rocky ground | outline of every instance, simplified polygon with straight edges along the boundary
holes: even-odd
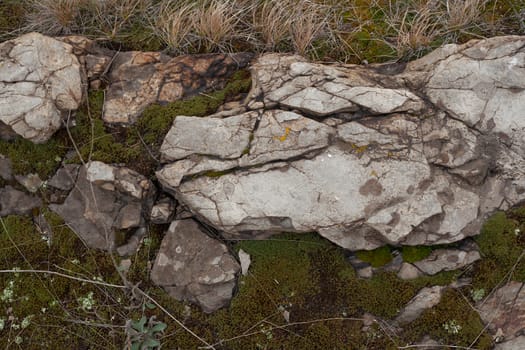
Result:
[[[337,348],[440,348],[448,345],[484,349],[524,349],[525,309],[523,250],[525,246],[525,212],[520,205],[525,198],[525,38],[516,35],[445,46],[409,64],[351,65],[313,63],[299,56],[280,54],[213,54],[171,57],[155,52],[116,52],[78,36],[54,38],[32,33],[0,44],[0,192],[2,293],[0,297],[0,344],[37,348],[43,344],[51,349],[74,342],[78,348],[140,346],[189,349],[201,346],[218,349]],[[44,336],[53,327],[61,329],[55,337]],[[149,323],[131,326],[144,315]]]

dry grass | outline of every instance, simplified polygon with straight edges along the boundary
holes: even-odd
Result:
[[[369,0],[221,0],[21,0],[29,10],[25,26],[20,32],[37,31],[50,35],[82,34],[102,40],[130,43],[137,49],[144,47],[144,33],[148,35],[170,54],[209,52],[251,51],[260,52],[272,51],[297,53],[316,59],[329,57],[344,61],[360,62],[366,60],[413,59],[444,43],[462,42],[471,38],[510,33],[525,34],[525,3],[521,0],[517,6],[510,0]]]
[[[232,47],[232,43],[235,38],[242,36],[243,29],[238,25],[241,21],[241,15],[246,11],[233,0],[211,0],[202,3],[196,7],[192,17],[193,28],[198,39],[198,49],[203,48],[205,52],[222,51],[230,51]]]
[[[194,13],[194,5],[188,2],[184,2],[177,0],[167,0],[159,3],[153,10],[150,17],[151,19],[150,25],[154,32],[159,36],[161,40],[172,52],[181,53],[187,52],[192,45],[190,36],[192,31],[192,17]]]
[[[45,33],[51,35],[57,35],[70,34],[80,29],[78,25],[79,21],[80,11],[86,4],[88,0],[31,0],[28,5],[32,10],[27,17],[26,31],[36,31]]]

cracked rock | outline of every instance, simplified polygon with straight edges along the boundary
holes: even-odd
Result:
[[[0,123],[6,125],[19,135],[36,143],[42,143],[48,140],[61,126],[62,121],[69,111],[77,109],[82,99],[82,87],[81,66],[70,45],[46,36],[36,33],[30,33],[20,37],[0,44]]]
[[[512,281],[498,289],[485,300],[479,302],[476,308],[479,312],[482,320],[488,325],[488,329],[494,336],[500,329],[501,336],[507,341],[524,334],[525,326],[525,291],[524,284],[516,281]],[[523,339],[515,341],[518,343],[523,343]]]
[[[511,36],[470,42],[463,45],[448,45],[416,61],[392,71],[385,66],[326,65],[308,62],[297,56],[270,54],[259,57],[251,67],[253,83],[246,105],[255,110],[216,120],[183,117],[184,127],[172,129],[165,142],[177,147],[164,147],[163,160],[168,163],[156,174],[163,187],[200,219],[224,232],[227,238],[248,237],[262,238],[277,232],[316,232],[343,247],[354,250],[375,248],[386,244],[401,245],[427,245],[452,243],[477,234],[484,220],[496,210],[504,210],[525,200],[525,125],[521,116],[525,76],[525,38]],[[480,257],[476,251],[445,253],[442,268],[458,268],[457,260],[467,264]],[[231,142],[233,135],[242,135],[238,142]],[[219,125],[220,134],[215,133],[214,125]],[[240,132],[238,126],[243,124],[248,126]],[[213,142],[208,142],[209,135],[214,135]]]
[[[179,300],[186,300],[198,304],[207,314],[227,305],[232,297],[237,275],[240,269],[239,263],[232,256],[225,245],[211,238],[203,232],[197,223],[191,219],[172,221],[162,242],[151,273],[152,281],[157,285],[161,286],[173,297]]]
[[[150,212],[156,190],[153,184],[141,174],[124,167],[115,166],[96,161],[92,161],[85,166],[80,167],[75,185],[62,205],[53,204],[48,207],[62,217],[67,224],[81,237],[88,247],[100,249],[111,250],[115,248],[115,230],[129,229],[143,226],[145,222],[144,214]]]
[[[474,250],[470,251],[466,251],[457,249],[436,249],[426,258],[416,262],[414,264],[419,270],[428,275],[433,275],[443,271],[450,271],[459,269],[468,265],[480,259],[481,257],[478,251]]]
[[[229,55],[221,54],[185,55],[172,58],[157,52],[140,52],[132,51],[120,53],[114,59],[109,76],[110,84],[107,93],[104,107],[103,120],[108,123],[122,123],[127,124],[134,123],[147,106],[154,103],[164,104],[191,97],[201,93],[223,88],[228,80],[235,71],[246,66],[252,58],[252,54],[242,53]]]

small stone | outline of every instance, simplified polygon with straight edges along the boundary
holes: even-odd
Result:
[[[481,257],[478,251],[466,251],[455,249],[436,249],[428,257],[420,261],[414,263],[415,266],[424,273],[428,275],[434,275],[442,271],[452,271],[466,266],[480,259]]]
[[[10,159],[0,154],[0,178],[7,181],[11,181],[13,178],[11,163]]]
[[[409,263],[404,262],[401,267],[397,274],[397,276],[401,279],[405,280],[409,280],[417,278],[423,275],[424,275],[420,270],[413,265]]]
[[[356,272],[358,276],[358,277],[367,279],[372,278],[374,270],[373,270],[372,266],[368,266],[357,270]]]
[[[238,253],[240,262],[242,275],[247,275],[249,267],[250,267],[251,261],[250,255],[243,250],[241,248]]]
[[[175,211],[175,203],[172,199],[168,197],[164,197],[156,202],[153,206],[150,215],[150,219],[152,223],[157,224],[165,224],[170,223],[174,215]]]
[[[38,174],[30,174],[26,175],[15,175],[15,179],[31,193],[35,193],[39,190],[43,183]]]

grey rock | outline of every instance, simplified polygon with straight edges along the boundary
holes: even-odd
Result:
[[[263,55],[251,66],[253,83],[246,105],[254,111],[225,118],[184,118],[185,126],[181,130],[172,129],[166,143],[176,144],[191,135],[191,141],[171,149],[164,147],[163,160],[169,162],[156,174],[163,187],[200,219],[224,232],[227,238],[250,237],[263,238],[275,232],[317,232],[342,247],[354,250],[375,248],[382,245],[431,245],[455,242],[478,233],[484,220],[496,210],[504,210],[525,200],[525,138],[520,95],[525,88],[525,71],[520,68],[525,56],[524,38],[510,36],[447,46],[394,72],[382,66],[326,65],[308,62],[301,57],[276,54]],[[470,250],[465,253],[456,252],[434,264],[441,264],[441,269],[453,269],[463,265],[446,259],[469,263],[479,258],[479,254]],[[221,132],[210,144],[202,130],[216,126]],[[244,119],[247,125],[238,144],[230,141]],[[227,132],[228,120],[235,121]]]
[[[520,336],[511,340],[500,343],[495,345],[494,350],[520,350],[525,349],[525,336]]]
[[[433,307],[439,303],[441,299],[442,293],[445,287],[441,286],[435,286],[431,287],[426,287],[420,290],[417,294],[403,309],[396,317],[394,321],[395,323],[400,325],[409,323],[415,320],[426,310]]]
[[[42,203],[41,199],[31,195],[29,195],[10,186],[5,187],[0,189],[0,217],[11,215],[28,215],[32,214],[33,209],[41,207]]]
[[[524,283],[512,281],[499,288],[487,298],[476,305],[476,308],[479,312],[480,316],[484,323],[488,325],[488,329],[491,334],[495,335],[499,332],[502,337],[507,341],[522,335],[525,328],[525,292]],[[522,343],[524,339],[520,339],[517,343]]]
[[[135,230],[135,231],[127,241],[126,243],[116,248],[117,253],[122,257],[129,256],[136,254],[144,237],[145,237],[147,232],[146,228],[143,226]]]
[[[76,179],[78,174],[79,166],[75,164],[67,164],[62,167],[58,169],[54,176],[48,181],[47,180],[47,185],[51,187],[56,188],[60,190],[67,191],[71,190],[75,184]]]
[[[426,258],[416,262],[414,264],[419,270],[428,275],[433,275],[443,271],[450,271],[462,268],[480,259],[481,257],[478,251],[467,251],[456,249],[436,249]]]
[[[409,263],[404,262],[401,266],[400,270],[398,271],[397,276],[401,279],[405,280],[409,280],[417,278],[425,274],[413,265]]]
[[[11,128],[15,132],[25,138],[37,143],[45,142],[60,128],[63,118],[69,111],[77,109],[82,99],[82,86],[81,67],[77,58],[72,52],[71,46],[55,39],[36,33],[30,33],[0,44],[0,121]]]
[[[249,254],[244,251],[245,250],[240,249],[238,253],[241,269],[242,275],[247,275],[249,267],[250,267],[251,263],[251,258]]]
[[[49,208],[62,217],[84,241],[88,247],[110,250],[115,248],[115,230],[126,229],[142,226],[145,220],[143,213],[150,213],[156,189],[153,184],[143,176],[127,168],[105,164],[96,160],[80,168],[75,185],[62,205],[52,204]]]
[[[40,187],[42,186],[43,182],[40,178],[38,174],[28,174],[26,175],[15,175],[15,179],[18,180],[16,181],[26,188],[26,190],[32,193],[33,193],[37,192]]]
[[[179,300],[186,300],[198,304],[207,314],[227,305],[232,297],[237,274],[241,267],[230,254],[225,245],[209,237],[203,232],[195,221],[189,219],[187,220],[173,221],[163,240],[151,273],[152,281],[157,285],[161,286],[173,297]]]
[[[150,217],[151,222],[155,224],[166,224],[171,222],[173,217],[175,213],[175,201],[168,197],[164,197],[157,201],[153,206],[151,210]]]
[[[367,279],[372,278],[374,272],[372,266],[367,266],[356,270],[357,275],[358,277]]]
[[[9,181],[13,179],[13,175],[12,171],[11,160],[8,158],[0,154],[0,177],[4,180]]]

